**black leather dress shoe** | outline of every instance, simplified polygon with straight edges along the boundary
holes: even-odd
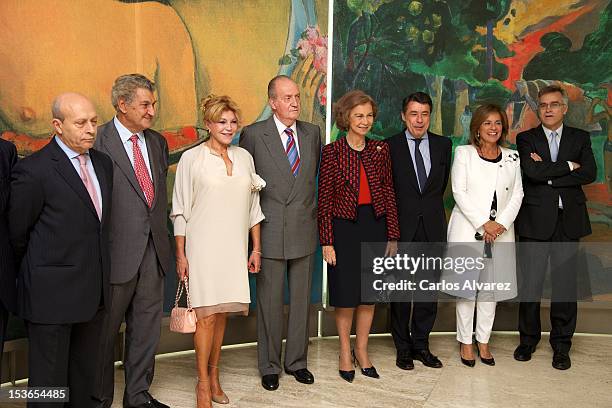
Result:
[[[396,358],[396,366],[401,369],[406,370],[410,370],[414,369],[414,365],[411,353],[409,352],[398,352]]]
[[[528,361],[530,360],[532,355],[535,351],[535,346],[533,346],[525,344],[520,344],[515,350],[513,356],[514,354],[514,359],[518,361]]]
[[[261,382],[263,387],[267,390],[272,391],[278,389],[279,385],[279,378],[278,374],[270,374],[262,376]]]
[[[355,353],[354,348],[352,351],[353,363],[355,367],[359,366],[362,374],[365,376],[372,378],[379,379],[380,377],[376,370],[376,369],[373,365],[369,367],[361,367],[361,365],[357,359]]]
[[[160,402],[155,399],[151,399],[145,403],[139,405],[135,408],[170,408],[169,406]]]
[[[440,368],[444,366],[441,361],[427,349],[423,349],[421,350],[415,350],[411,353],[414,359],[422,362],[426,366],[432,368]]]
[[[562,370],[566,370],[570,368],[571,366],[571,360],[568,354],[563,352],[557,351],[555,351],[553,355],[552,365],[555,369]]]
[[[292,371],[285,369],[285,372],[290,375],[293,375],[298,382],[305,384],[313,384],[314,382],[314,376],[308,369],[304,368],[303,369],[299,369],[294,371]]]

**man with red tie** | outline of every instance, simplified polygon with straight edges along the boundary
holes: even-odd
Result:
[[[55,136],[45,147],[17,163],[13,169],[8,217],[10,242],[14,252],[17,268],[17,306],[19,314],[27,323],[29,387],[69,387],[69,407],[93,407],[97,404],[91,397],[99,365],[98,346],[104,312],[110,306],[108,245],[113,172],[111,160],[104,154],[92,148],[96,139],[97,117],[93,104],[81,94],[65,93],[54,99],[52,111]],[[35,407],[58,406],[54,403],[35,403]]]
[[[126,322],[125,378],[124,407],[168,407],[152,397],[148,391],[153,379],[155,354],[159,340],[162,314],[164,276],[171,268],[171,253],[167,227],[167,211],[166,178],[168,166],[168,151],[167,142],[161,134],[150,129],[156,112],[154,84],[141,74],[129,74],[117,77],[111,92],[112,103],[116,110],[116,116],[100,128],[96,147],[110,156],[114,166],[113,214],[111,220],[111,293],[112,305],[105,322],[106,333],[101,340],[105,360],[101,369],[96,396],[102,407],[110,407],[113,399],[114,379],[114,346],[122,321]]]

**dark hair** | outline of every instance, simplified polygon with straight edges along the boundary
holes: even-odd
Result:
[[[289,76],[285,75],[277,75],[269,81],[267,89],[268,97],[269,99],[273,99],[276,98],[276,82],[281,79],[287,79],[291,81],[293,81]]]
[[[378,109],[376,104],[372,98],[362,90],[353,90],[343,95],[337,102],[333,104],[333,115],[337,127],[341,130],[346,131],[349,127],[349,116],[350,112],[354,107],[368,103],[370,103],[375,117],[376,117]]]
[[[538,93],[538,99],[539,99],[544,95],[552,93],[560,93],[562,96],[564,103],[567,104],[568,102],[568,96],[566,92],[562,87],[557,84],[551,84],[553,85],[548,85],[540,89]]]
[[[473,114],[470,124],[470,132],[469,143],[476,147],[480,147],[480,143],[479,128],[491,113],[497,113],[500,115],[502,124],[502,133],[497,142],[498,145],[505,145],[509,127],[507,116],[505,112],[500,106],[492,104],[486,104],[478,107]]]
[[[427,94],[423,92],[416,92],[409,95],[403,99],[402,104],[402,112],[405,112],[408,104],[411,102],[416,102],[422,104],[427,104],[430,108],[430,113],[433,109],[433,103],[431,97]]]

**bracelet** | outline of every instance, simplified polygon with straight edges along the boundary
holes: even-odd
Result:
[[[252,253],[256,253],[261,255],[263,253],[261,251],[253,250],[252,249]]]

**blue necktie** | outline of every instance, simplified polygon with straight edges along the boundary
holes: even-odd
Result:
[[[425,186],[427,179],[427,175],[425,167],[423,158],[419,148],[420,144],[423,140],[420,138],[416,138],[412,140],[414,140],[415,144],[415,158],[417,175],[419,187],[421,192],[422,192]]]
[[[557,161],[559,146],[558,138],[558,134],[554,131],[553,131],[550,136],[549,146],[551,158],[552,163]]]
[[[293,130],[290,128],[288,128],[284,131],[288,136],[286,148],[286,152],[289,162],[292,174],[297,177],[299,171],[300,165],[300,160],[297,148],[294,137]]]

